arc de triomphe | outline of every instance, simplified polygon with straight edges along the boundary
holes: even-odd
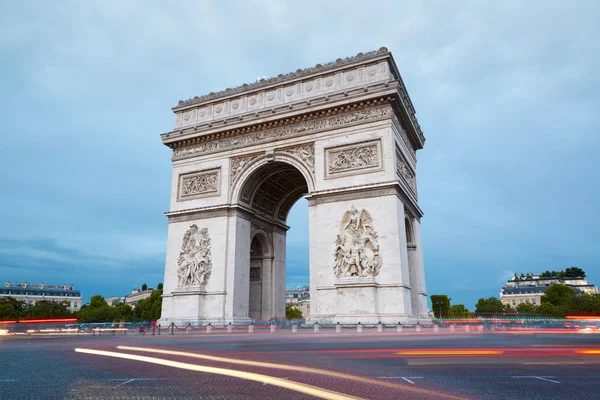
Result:
[[[415,116],[415,111],[392,56],[386,48],[252,83],[180,102],[173,110],[176,115],[175,130],[161,135],[163,143],[172,149],[173,176],[170,207],[161,323],[239,323],[285,317],[286,251],[286,219],[291,206],[303,195],[309,202],[309,223],[311,320],[322,322],[396,323],[411,317],[426,317],[427,308],[420,226],[421,210],[418,205],[416,174],[416,151],[423,147],[425,139]]]

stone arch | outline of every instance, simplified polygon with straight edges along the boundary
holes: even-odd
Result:
[[[244,206],[259,216],[273,222],[285,223],[288,213],[297,200],[314,189],[314,178],[305,164],[294,157],[286,154],[276,154],[272,156],[264,156],[252,162],[235,182],[231,192],[230,202],[236,204]]]
[[[241,195],[242,189],[250,179],[254,176],[256,171],[260,170],[269,164],[278,163],[287,165],[295,168],[302,176],[306,184],[307,189],[306,193],[312,193],[315,189],[314,173],[311,167],[307,165],[304,161],[290,154],[276,152],[272,154],[266,154],[258,157],[250,162],[234,181],[230,190],[229,203],[234,204],[238,203]]]
[[[258,240],[261,246],[261,252],[263,253],[260,255],[264,258],[273,258],[273,252],[272,239],[269,233],[260,227],[253,225],[251,232],[251,244],[255,239]],[[251,245],[251,258],[253,250]]]

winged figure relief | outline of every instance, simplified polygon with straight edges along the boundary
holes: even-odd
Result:
[[[340,231],[334,244],[334,272],[337,277],[363,277],[376,276],[379,272],[381,263],[379,253],[379,247],[377,239],[377,233],[374,231],[372,219],[369,213],[364,208],[359,212],[353,205],[349,210],[344,213],[340,225]]]

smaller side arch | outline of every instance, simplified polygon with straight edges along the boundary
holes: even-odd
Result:
[[[405,215],[404,219],[405,219],[406,242],[408,246],[413,246],[415,245],[414,236],[414,232],[410,216],[409,215]]]
[[[262,252],[261,257],[267,259],[273,258],[273,248],[271,236],[265,231],[261,228],[256,228],[252,227],[251,234],[250,243],[253,243],[254,239],[257,239],[260,243]],[[253,251],[252,247],[250,251]]]

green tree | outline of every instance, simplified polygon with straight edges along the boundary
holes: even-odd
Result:
[[[134,313],[133,309],[129,304],[123,303],[117,303],[113,308],[113,319],[120,320],[128,321],[132,321],[134,318]]]
[[[446,295],[442,294],[430,295],[432,309],[436,318],[448,318],[450,314],[450,303],[451,299]]]
[[[527,303],[521,303],[516,307],[516,311],[519,313],[529,314],[536,313],[538,308],[534,305],[530,303],[526,302]]]
[[[135,308],[135,316],[139,319],[145,321],[157,320],[160,318],[162,305],[162,290],[153,290],[150,296],[146,298],[139,301]]]
[[[480,313],[495,313],[506,312],[510,307],[503,304],[500,300],[493,296],[486,299],[484,298],[480,298],[477,303],[475,312]]]
[[[286,319],[290,320],[297,319],[302,319],[303,317],[302,312],[297,308],[291,304],[286,304]]]
[[[54,302],[43,300],[37,301],[34,305],[30,306],[25,317],[30,318],[65,318],[72,317],[73,313],[68,309],[68,301]]]
[[[581,268],[575,267],[570,267],[572,268],[567,268],[565,271],[565,277],[569,277],[574,278],[579,277],[584,278],[586,277],[586,273]]]
[[[449,316],[452,318],[467,318],[472,317],[473,314],[462,304],[455,304],[450,307],[449,312]]]
[[[549,303],[555,306],[561,306],[565,301],[565,300],[574,295],[576,291],[569,287],[561,284],[553,284],[547,289],[546,289],[541,299],[541,303]]]
[[[0,297],[0,320],[18,320],[24,317],[27,310],[27,306],[25,302],[16,299],[12,297]]]
[[[158,283],[157,288],[157,290],[163,290],[163,283]]]
[[[148,287],[146,283],[144,283],[141,288],[142,291],[144,291],[148,289]]]
[[[109,322],[115,319],[114,314],[113,308],[108,305],[105,300],[103,296],[99,295],[95,295],[91,297],[89,304],[84,305],[81,309],[77,314],[79,321],[87,323],[90,322]]]
[[[552,316],[560,316],[562,312],[561,311],[559,307],[555,306],[550,303],[546,302],[537,307],[537,313],[539,314],[547,317]]]

